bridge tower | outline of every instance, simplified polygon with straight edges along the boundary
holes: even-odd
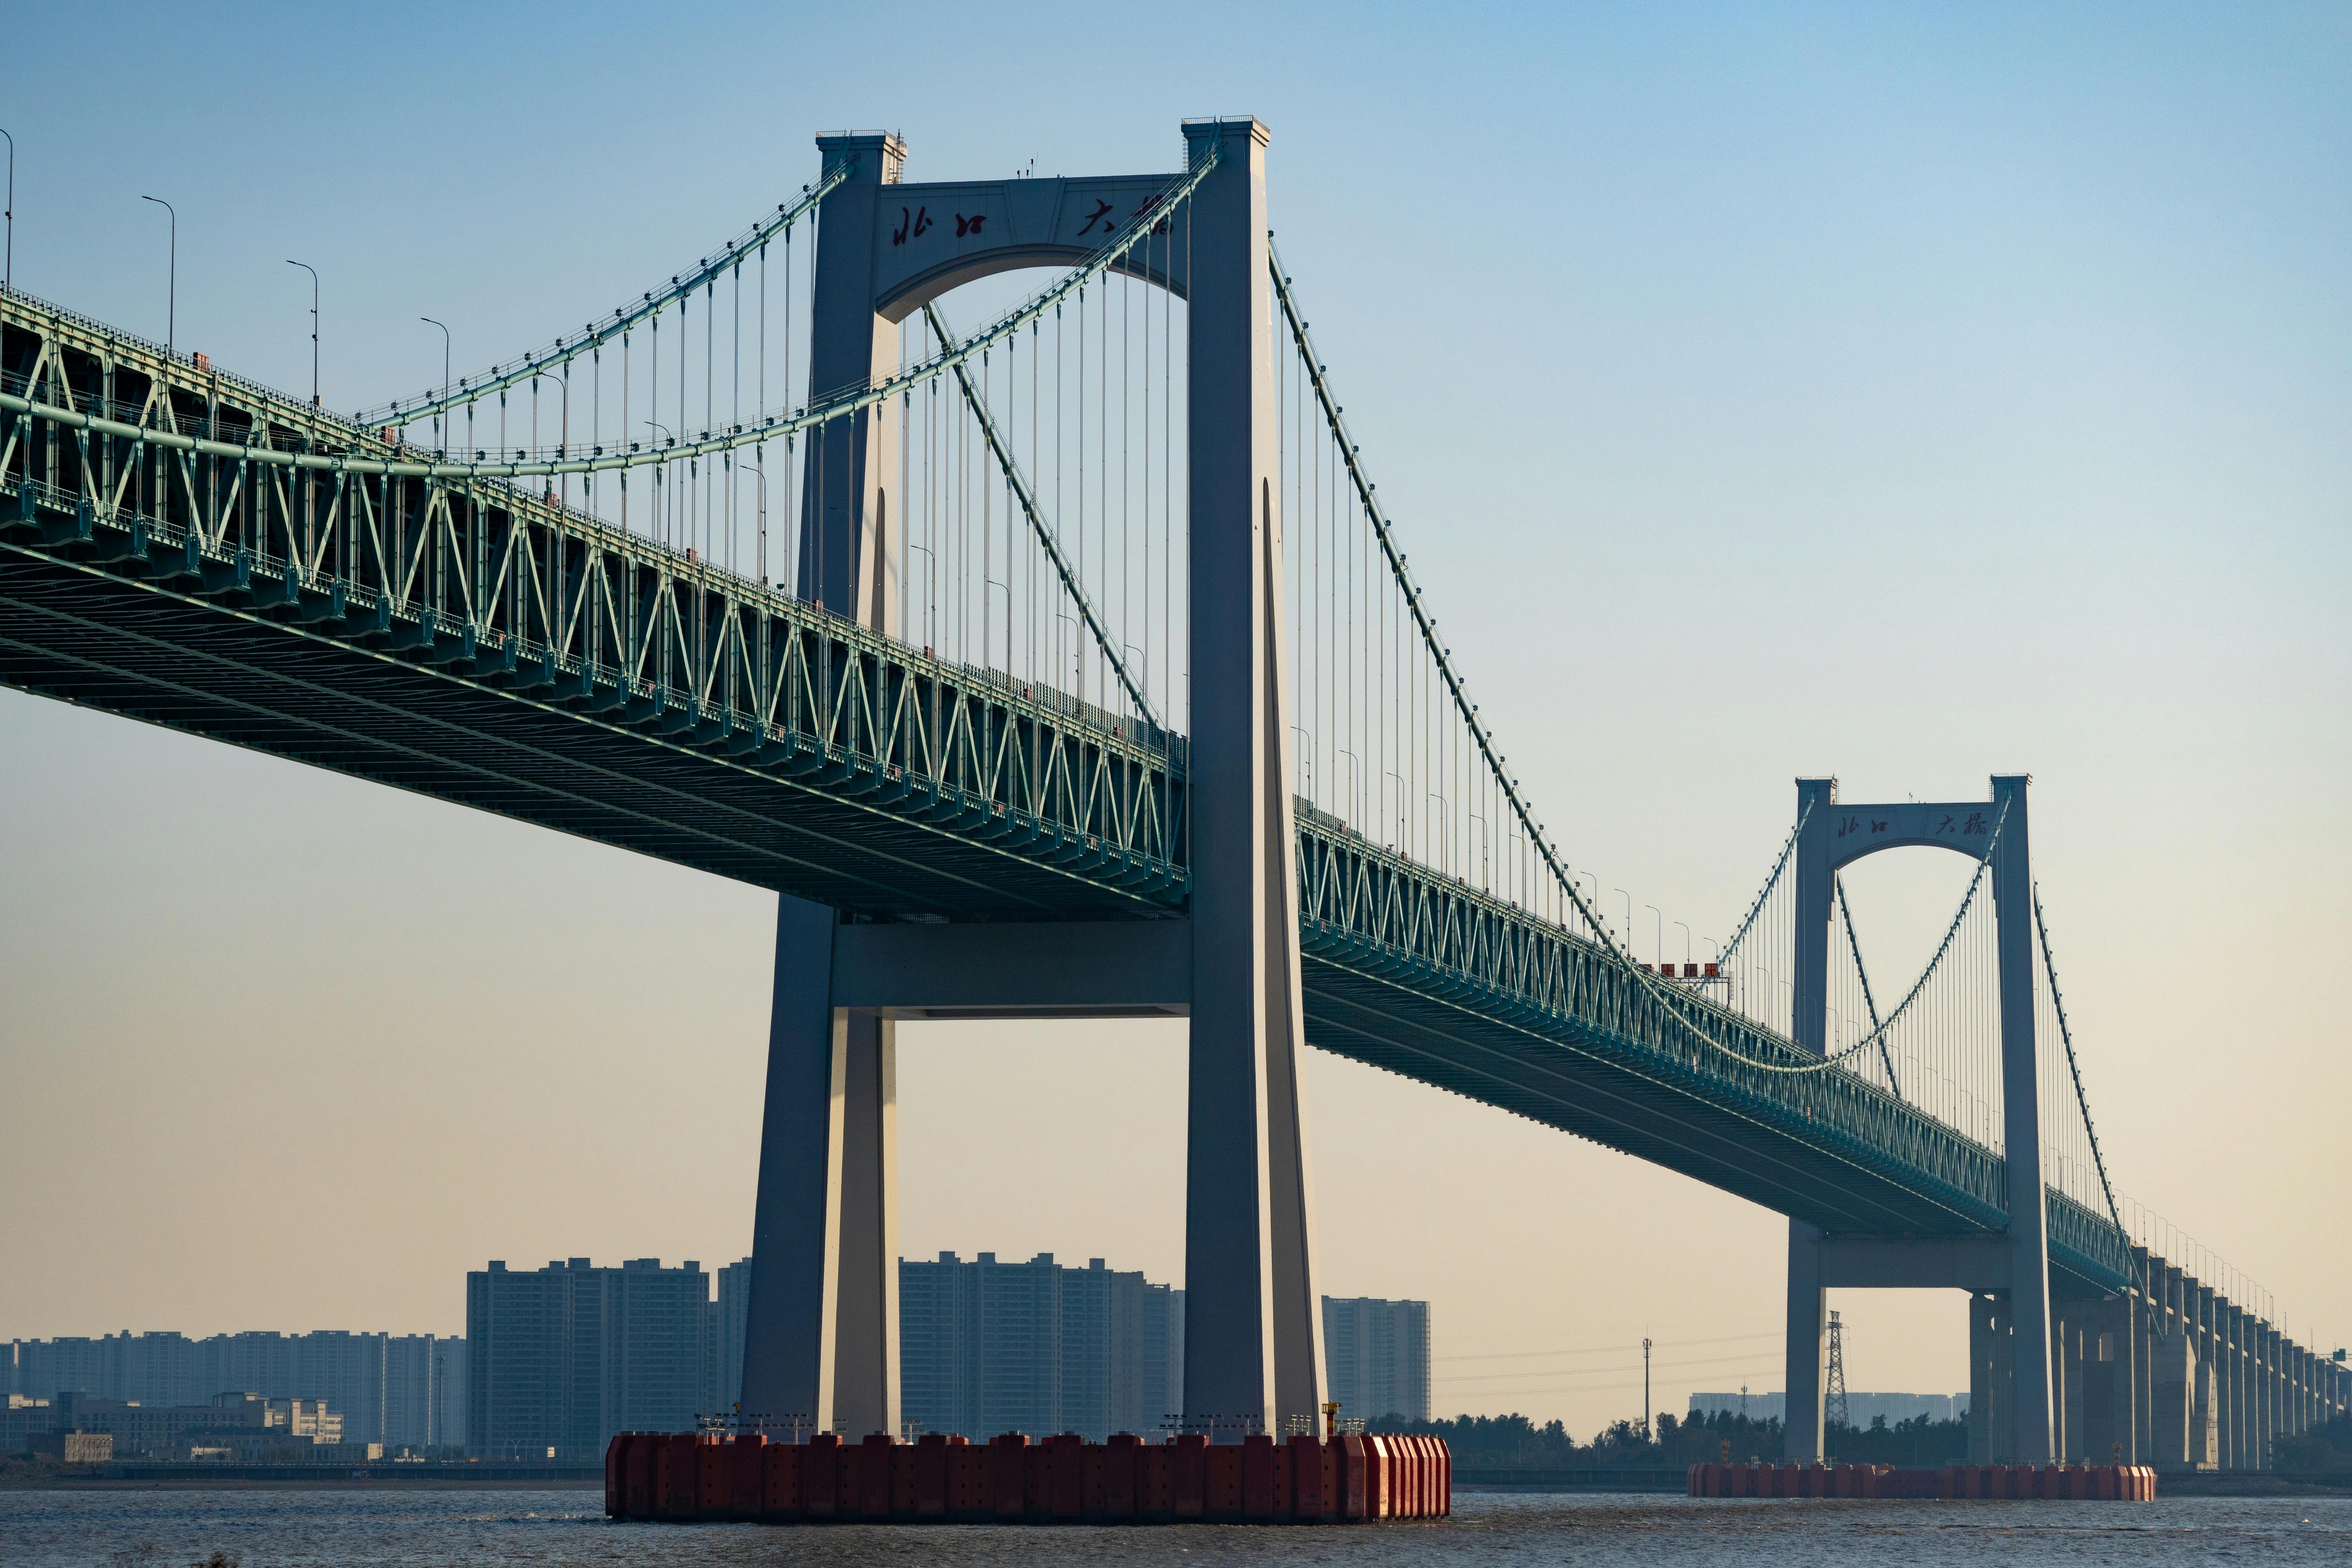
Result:
[[[807,1415],[818,1427],[856,1435],[898,1430],[895,1022],[908,1017],[1171,1016],[1189,1018],[1185,1410],[1219,1415],[1221,1439],[1316,1416],[1324,1364],[1312,1258],[1312,1197],[1298,1068],[1304,1043],[1284,656],[1284,569],[1264,169],[1266,128],[1246,118],[1186,121],[1187,170],[1214,160],[1161,245],[1143,247],[1116,265],[1187,301],[1189,371],[1190,919],[1126,922],[852,925],[824,906],[781,899],[742,1400],[745,1410]],[[1111,223],[1140,215],[1167,188],[1166,175],[904,184],[905,145],[882,132],[819,137],[826,170],[849,170],[821,207],[810,371],[812,395],[873,383],[898,368],[899,322],[950,289],[996,272],[1086,261]],[[898,415],[888,401],[829,425],[807,444],[800,579],[836,613],[892,634],[904,531],[892,522]]]
[[[1944,847],[1981,860],[1988,853],[1998,932],[1999,1017],[2008,1225],[2006,1235],[1985,1242],[1827,1235],[1804,1220],[1790,1220],[1787,1307],[1785,1443],[1787,1458],[1804,1462],[1822,1458],[1827,1381],[1826,1289],[1837,1287],[1958,1287],[1970,1291],[1972,1429],[1982,1428],[1994,1452],[1975,1457],[2041,1463],[2054,1459],[2051,1290],[2033,984],[2032,894],[2025,775],[1994,775],[1990,803],[1859,805],[1839,801],[1835,778],[1799,779],[1792,1035],[1799,1047],[1825,1055],[1833,880],[1843,866],[1881,849],[1912,846]]]

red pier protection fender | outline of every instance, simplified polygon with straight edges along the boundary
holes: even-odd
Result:
[[[799,1444],[707,1432],[697,1434],[624,1433],[610,1440],[604,1460],[604,1511],[614,1520],[793,1522],[1167,1523],[1183,1521],[1312,1524],[1446,1517],[1451,1513],[1451,1456],[1442,1439],[1419,1436],[1346,1434],[1325,1441],[1302,1434],[1279,1444],[1265,1434],[1218,1446],[1195,1434],[1156,1444],[1124,1433],[1097,1445],[1068,1433],[1035,1442],[1017,1432],[975,1445],[958,1436],[928,1435],[910,1446],[876,1433],[853,1445],[825,1434]]]
[[[1955,1465],[1937,1469],[1904,1469],[1887,1466],[1699,1463],[1689,1467],[1685,1489],[1691,1497],[1815,1497],[1890,1499],[2086,1500],[2151,1501],[2156,1496],[2156,1472],[2146,1466],[2099,1466]]]

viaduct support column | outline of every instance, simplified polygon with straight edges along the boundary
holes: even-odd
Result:
[[[1284,574],[1264,177],[1265,126],[1245,118],[1186,124],[1189,165],[1215,152],[1219,161],[1179,218],[1191,262],[1189,424],[1191,721],[1190,792],[1193,947],[1187,1146],[1185,1414],[1219,1418],[1219,1437],[1238,1441],[1246,1422],[1281,1437],[1286,1417],[1315,1418],[1322,1386],[1321,1328],[1310,1247],[1312,1205],[1298,1073],[1303,1044],[1283,635]]]
[[[2200,1280],[2189,1284],[2189,1299],[2192,1318],[2192,1337],[2197,1357],[2190,1432],[2191,1463],[2200,1468],[2218,1468],[2224,1463],[2221,1447],[2221,1359],[2216,1329],[2215,1302],[2212,1291]]]
[[[2240,1320],[2236,1306],[2216,1294],[2217,1336],[2219,1353],[2219,1390],[2220,1465],[2224,1469],[2242,1468],[2242,1383],[2240,1346]]]

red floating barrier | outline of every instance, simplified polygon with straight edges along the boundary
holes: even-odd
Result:
[[[630,1432],[614,1435],[609,1441],[604,1462],[604,1506],[607,1517],[621,1517],[625,1511],[626,1455],[635,1435]]]
[[[887,1520],[892,1516],[893,1463],[897,1445],[889,1435],[877,1433],[867,1435],[863,1442],[855,1496],[859,1515],[867,1520]]]
[[[1146,1446],[1139,1450],[1137,1475],[1137,1518],[1154,1522],[1165,1522],[1174,1519],[1174,1466],[1177,1450],[1170,1444]]]
[[[1264,1521],[1276,1517],[1274,1463],[1276,1452],[1273,1437],[1261,1432],[1245,1435],[1239,1456],[1239,1517],[1247,1521]]]
[[[1370,1518],[1370,1458],[1368,1447],[1361,1434],[1347,1433],[1339,1436],[1335,1442],[1339,1451],[1339,1518],[1347,1522]]]
[[[619,1434],[607,1444],[604,1469],[605,1511],[614,1520],[822,1521],[1161,1522],[1178,1519],[1259,1523],[1438,1518],[1451,1513],[1451,1456],[1443,1441],[1422,1434],[1345,1435],[1328,1442],[1303,1434],[1280,1444],[1264,1434],[1214,1446],[1195,1433],[1156,1445],[1122,1433],[1097,1446],[1068,1433],[1032,1445],[1024,1434],[1006,1433],[983,1447],[939,1433],[905,1445],[878,1433],[848,1446],[835,1434],[818,1434],[804,1444],[707,1432],[698,1434]],[[1724,1467],[1695,1466],[1687,1483],[1696,1492]]]
[[[654,1473],[660,1437],[651,1434],[635,1434],[626,1451],[624,1506],[625,1517],[635,1520],[646,1520],[654,1517]]]
[[[772,1444],[761,1451],[761,1518],[772,1521],[789,1521],[803,1518],[802,1476],[803,1449],[797,1444]]]
[[[1026,1435],[1015,1432],[1001,1435],[991,1443],[992,1473],[989,1502],[992,1512],[999,1519],[1018,1521],[1025,1512],[1025,1459],[1028,1444]]]
[[[1201,1520],[1204,1515],[1207,1500],[1206,1438],[1201,1434],[1181,1434],[1176,1437],[1171,1461],[1171,1517],[1180,1520]]]
[[[1046,1467],[1048,1450],[1045,1441],[1030,1446],[1024,1453],[1022,1465],[1024,1513],[1025,1518],[1041,1519],[1047,1516],[1049,1509],[1048,1479]]]
[[[705,1434],[696,1444],[696,1515],[704,1518],[725,1518],[731,1497],[731,1480],[729,1448],[717,1434]]]
[[[1107,1518],[1107,1494],[1108,1451],[1107,1446],[1087,1444],[1081,1440],[1080,1453],[1081,1491],[1080,1517],[1098,1521]]]
[[[698,1443],[694,1434],[681,1434],[656,1439],[659,1451],[655,1503],[656,1517],[670,1520],[694,1519],[698,1509],[698,1468],[696,1455]]]
[[[1242,1519],[1241,1445],[1212,1443],[1205,1447],[1205,1494],[1204,1519],[1217,1522],[1236,1522]]]
[[[1055,1521],[1075,1521],[1083,1515],[1085,1497],[1084,1455],[1086,1447],[1084,1437],[1074,1434],[1064,1434],[1049,1438],[1041,1456],[1046,1470],[1045,1491],[1047,1514]]]
[[[949,1511],[948,1439],[945,1434],[924,1434],[913,1447],[909,1463],[912,1478],[911,1512],[917,1519],[943,1520]]]
[[[803,1515],[811,1520],[833,1520],[839,1515],[842,1447],[838,1434],[820,1434],[813,1436],[803,1455],[801,1481]]]
[[[1288,1516],[1306,1523],[1337,1517],[1335,1511],[1327,1511],[1331,1493],[1326,1479],[1329,1471],[1325,1446],[1311,1436],[1300,1433],[1290,1437],[1282,1462],[1282,1472],[1291,1479],[1291,1505]]]
[[[1102,1449],[1103,1514],[1108,1521],[1123,1522],[1133,1521],[1137,1516],[1141,1439],[1131,1434],[1113,1434]]]
[[[967,1521],[993,1518],[993,1445],[959,1445],[952,1440],[948,1458],[949,1498],[949,1518]]]
[[[762,1511],[763,1452],[767,1443],[763,1435],[738,1435],[727,1447],[728,1489],[727,1510],[731,1517],[740,1520],[757,1520]]]

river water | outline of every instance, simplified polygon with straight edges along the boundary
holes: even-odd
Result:
[[[0,1492],[0,1563],[14,1568],[100,1564],[113,1568],[188,1568],[219,1553],[247,1568],[436,1568],[442,1564],[613,1565],[845,1564],[921,1568],[931,1563],[1447,1564],[1653,1563],[1680,1564],[2130,1564],[2130,1568],[2240,1561],[2273,1565],[2352,1563],[2352,1499],[2169,1500],[2148,1504],[1695,1500],[1674,1496],[1459,1495],[1452,1520],[1335,1528],[1208,1526],[1125,1528],[667,1526],[607,1522],[595,1491],[152,1490]]]

